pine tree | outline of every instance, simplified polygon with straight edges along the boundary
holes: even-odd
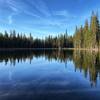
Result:
[[[84,36],[83,47],[86,48],[89,46],[89,36],[90,38],[89,29],[88,20],[87,21],[86,19],[85,24],[83,32],[84,32],[83,38]]]
[[[80,47],[83,48],[84,44],[84,37],[83,28],[81,24],[80,33]]]
[[[78,38],[77,37],[78,33],[78,29],[76,25],[76,30],[75,31],[73,39],[74,38],[73,40],[74,48],[78,48]]]
[[[100,26],[99,22],[98,13],[96,15],[96,44],[99,49],[100,43],[99,45],[100,41]]]
[[[91,39],[90,38],[91,48],[96,48],[97,47],[97,43],[96,40],[97,36],[96,36],[98,32],[98,19],[96,15],[94,13],[93,11],[92,13],[90,26],[90,30],[91,34],[90,33]]]

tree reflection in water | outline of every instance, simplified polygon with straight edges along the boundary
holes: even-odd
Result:
[[[97,79],[100,75],[100,52],[95,52],[91,51],[93,52],[87,51],[80,51],[64,50],[59,50],[61,51],[57,50],[8,50],[6,51],[0,51],[0,62],[5,62],[5,65],[7,65],[9,61],[11,64],[11,65],[15,66],[16,64],[20,62],[25,62],[28,58],[30,61],[30,65],[31,63],[31,62],[34,57],[37,58],[41,57],[45,57],[46,60],[50,61],[55,60],[59,62],[64,62],[66,67],[67,64],[67,61],[73,61],[73,62],[75,66],[75,71],[79,70],[84,73],[84,77],[88,78],[89,75],[89,81],[90,79],[91,86],[96,86],[97,82]]]

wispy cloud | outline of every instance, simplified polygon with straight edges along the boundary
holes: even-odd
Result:
[[[70,19],[74,18],[78,17],[77,16],[70,13],[66,10],[58,10],[60,11],[55,11],[54,10],[53,15],[57,16],[64,17],[67,19],[69,19],[70,17]]]
[[[31,8],[35,10],[32,10],[32,14],[33,13],[38,16],[40,15],[41,16],[46,16],[44,17],[50,16],[50,13],[46,4],[43,0],[33,0],[30,2],[29,0],[25,0],[25,2],[27,2],[30,7],[33,7]]]
[[[68,11],[64,10],[59,10],[61,11],[55,11],[54,14],[60,16],[69,16],[69,15]]]
[[[30,1],[28,0],[24,0],[24,2],[21,0],[6,0],[5,2],[6,4],[11,10],[12,11],[8,17],[8,23],[11,24],[13,23],[13,16],[17,16],[19,14],[25,14],[32,17],[41,18],[42,15],[46,17],[49,16],[50,16],[50,14],[48,8],[43,0],[34,0]]]
[[[10,9],[10,13],[9,13],[7,18],[8,20],[8,24],[11,26],[15,26],[16,24],[17,28],[18,28],[23,31],[31,31],[29,32],[33,31],[31,32],[36,33],[42,34],[41,33],[46,35],[46,33],[52,33],[52,34],[63,31],[66,29],[67,25],[68,22],[69,24],[69,19],[73,17],[73,15],[72,15],[66,10],[58,10],[50,12],[50,11],[45,1],[43,0],[23,0],[25,1],[21,0],[5,0],[5,5]],[[19,19],[15,19],[17,18],[19,17]],[[19,23],[20,25],[20,26],[18,25]],[[59,18],[60,15],[60,20]],[[17,21],[17,25],[16,23]],[[24,20],[25,19],[27,20]]]
[[[16,6],[15,7],[15,2],[12,0],[6,0],[5,3],[11,10],[11,12],[8,16],[8,23],[9,25],[13,24],[13,17],[19,13],[19,12]]]
[[[94,3],[89,1],[83,0],[77,0],[75,3],[74,0],[0,0],[0,15],[3,15],[1,16],[0,17],[0,22],[5,25],[1,25],[5,28],[3,29],[10,28],[14,28],[19,31],[19,30],[27,32],[29,31],[30,32],[36,33],[40,36],[41,33],[45,34],[52,33],[53,35],[53,31],[56,34],[60,32],[64,32],[68,27],[68,32],[72,31],[71,32],[72,34],[73,26],[74,28],[76,24],[77,25],[83,24],[84,20],[90,16],[87,15],[91,15],[87,12],[91,9],[96,9],[98,4],[98,9],[99,7],[100,2],[98,2],[97,6],[95,2],[94,1],[95,5],[94,6],[90,6],[88,10],[88,5],[87,7],[86,2],[90,5]],[[69,5],[67,4],[69,4],[73,5],[73,7]],[[81,11],[78,9],[81,8]],[[76,6],[75,5],[78,5],[78,7]],[[98,1],[100,0],[96,0]],[[81,1],[83,2],[80,2]]]
[[[33,16],[33,15],[37,17],[38,16],[42,14],[44,15],[42,16],[50,16],[50,13],[46,4],[43,0],[34,0],[30,1],[28,0],[24,0],[24,2],[21,0],[7,0],[7,2],[8,6],[13,10],[11,11],[18,12],[24,12],[25,13]]]
[[[9,15],[8,18],[8,23],[9,25],[13,24],[13,17],[17,15],[17,13],[13,13]]]
[[[12,22],[12,15],[10,15],[9,17],[8,15],[9,24],[12,24],[13,20]]]

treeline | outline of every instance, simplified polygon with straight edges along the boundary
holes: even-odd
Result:
[[[100,47],[100,24],[98,16],[98,14],[96,14],[93,12],[91,17],[90,24],[87,19],[85,22],[85,25],[80,27],[79,29],[76,25],[76,30],[74,35],[72,36],[68,36],[67,34],[67,30],[65,34],[63,34],[53,37],[49,35],[48,37],[45,37],[45,39],[41,39],[32,37],[31,33],[30,32],[30,36],[22,35],[22,33],[16,33],[16,31],[14,30],[9,33],[6,30],[4,34],[2,33],[0,33],[0,48],[78,48],[78,49],[82,48],[95,49],[99,49]]]
[[[73,39],[74,40],[73,43],[74,47],[77,48],[90,48],[88,49],[100,48],[100,25],[98,15],[99,14],[95,14],[93,11],[92,14],[91,19],[89,24],[88,20],[85,21],[85,25],[80,27],[80,29],[79,27],[78,29],[76,25],[76,29]]]
[[[73,39],[70,35],[70,38],[67,34],[67,33],[56,36],[55,37],[49,36],[44,39],[41,39],[32,37],[31,32],[29,36],[26,36],[24,33],[24,35],[21,33],[16,33],[16,32],[14,29],[12,32],[11,30],[9,34],[6,30],[3,35],[3,33],[0,33],[0,48],[64,48],[73,47]]]

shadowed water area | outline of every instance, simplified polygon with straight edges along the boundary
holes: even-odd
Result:
[[[8,51],[0,51],[0,100],[85,100],[83,99],[90,100],[100,100],[100,52],[86,51],[82,51],[62,50],[10,50]]]

